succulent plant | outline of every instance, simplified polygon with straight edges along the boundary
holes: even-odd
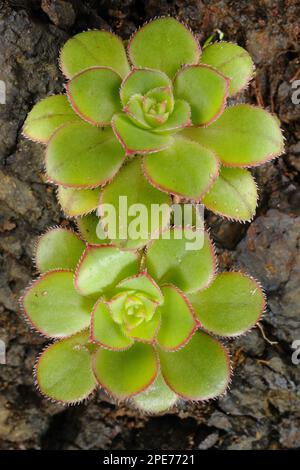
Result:
[[[208,209],[234,220],[243,221],[252,219],[257,205],[257,188],[253,177],[247,168],[259,165],[281,154],[283,150],[283,137],[276,118],[261,108],[245,104],[238,104],[225,108],[227,99],[234,96],[247,85],[253,74],[253,64],[248,52],[234,43],[222,42],[206,45],[202,52],[198,42],[188,28],[170,16],[153,20],[138,30],[129,40],[126,51],[121,39],[108,31],[89,31],[80,33],[67,41],[60,54],[60,66],[67,79],[66,95],[51,96],[36,104],[27,117],[24,127],[24,135],[33,140],[47,144],[46,159],[46,172],[49,180],[58,186],[58,199],[67,216],[81,216],[95,210],[99,203],[112,202],[117,209],[119,194],[127,196],[131,203],[143,203],[148,206],[154,203],[170,203],[170,195],[176,195],[185,200],[202,201]],[[141,246],[151,239],[150,231],[143,239],[136,242],[135,247]],[[162,229],[169,223],[165,218],[158,227]]]
[[[56,226],[40,237],[37,246],[35,259],[40,275],[26,290],[21,302],[26,319],[32,327],[46,337],[55,341],[44,350],[38,359],[35,368],[37,384],[42,393],[53,400],[69,404],[85,399],[99,386],[118,400],[130,399],[135,406],[148,412],[157,413],[168,409],[179,400],[207,400],[225,392],[229,384],[231,371],[229,354],[219,339],[237,336],[255,325],[264,310],[264,295],[258,283],[245,274],[237,272],[216,273],[216,262],[213,245],[207,233],[203,231],[203,248],[193,252],[186,249],[186,242],[196,229],[173,227],[169,241],[162,238],[151,241],[145,254],[138,251],[120,249],[114,245],[86,244],[80,234]]]

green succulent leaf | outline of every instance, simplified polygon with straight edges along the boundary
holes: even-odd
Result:
[[[39,388],[41,392],[50,398],[60,402],[71,404],[82,400],[86,398],[92,393],[96,386],[96,381],[92,370],[91,357],[88,341],[88,333],[84,332],[66,339],[56,342],[48,347],[41,355],[36,366],[36,377]]]
[[[67,78],[71,78],[78,73],[85,69],[95,66],[102,66],[111,68],[123,78],[129,71],[129,65],[127,59],[125,50],[121,39],[117,36],[110,32],[104,31],[86,31],[78,34],[68,40],[65,44],[61,51],[60,58],[61,69]]]
[[[137,127],[125,113],[123,114],[117,114],[113,117],[112,122],[113,131],[124,148],[127,155],[137,154],[144,154],[157,152],[168,147],[172,142],[172,137],[167,135],[160,135],[151,131]]]
[[[123,166],[112,182],[103,189],[100,199],[99,214],[105,217],[106,208],[113,207],[116,214],[114,218],[116,222],[116,230],[117,238],[113,239],[114,243],[121,247],[125,247],[131,249],[140,247],[144,245],[156,234],[165,228],[169,224],[170,216],[170,207],[171,201],[169,195],[163,193],[151,185],[143,175],[140,157],[136,157]],[[154,204],[159,205],[164,205],[164,209],[160,217],[151,217]],[[132,210],[136,206],[136,211]]]
[[[207,233],[201,230],[195,230],[191,228],[175,228],[170,231],[170,239],[160,239],[152,241],[147,250],[146,265],[148,273],[159,285],[168,284],[173,284],[186,293],[191,292],[195,292],[208,286],[214,276],[216,267],[216,263],[213,246]]]
[[[248,167],[261,164],[281,154],[284,147],[282,134],[276,118],[261,108],[245,104],[240,104],[226,109],[218,120],[206,128],[195,128],[183,130],[182,134],[198,142],[214,151],[223,163],[228,166]]]
[[[73,217],[86,214],[96,209],[98,205],[99,201],[100,193],[100,188],[90,189],[83,189],[67,188],[59,185],[57,195],[58,199],[61,206],[66,215]]]
[[[189,139],[175,136],[173,142],[170,147],[155,154],[145,156],[144,161],[144,168],[145,174],[149,181],[156,187],[163,191],[197,200],[209,189],[218,175],[219,167],[218,161],[212,152],[198,143]]]
[[[57,95],[53,96],[50,96],[40,101],[32,108],[25,121],[23,129],[23,134],[31,140],[43,143],[47,143],[52,135],[61,125],[75,121],[80,121],[80,119],[73,110],[66,96],[64,95]]]
[[[77,267],[75,275],[75,286],[81,295],[85,295],[99,294],[115,286],[123,279],[132,275],[137,274],[139,261],[138,254],[131,251],[123,251],[114,246],[105,246],[89,245],[83,255]]]
[[[94,125],[99,126],[109,125],[112,117],[115,113],[121,110],[121,105],[119,95],[119,90],[121,82],[120,76],[111,69],[103,67],[92,67],[81,72],[73,77],[68,83],[66,88],[70,101],[75,112],[83,119]]]
[[[214,334],[225,336],[235,336],[243,333],[256,324],[260,317],[265,307],[265,299],[261,288],[257,282],[248,276],[238,272],[226,272],[218,275],[210,287],[204,291],[188,296],[191,302],[202,327]]]
[[[151,413],[156,414],[164,412],[170,409],[178,400],[178,396],[169,388],[160,374],[159,374],[155,381],[143,392],[137,395],[133,399],[133,403],[141,410],[147,413]]]
[[[159,311],[156,311],[154,315],[151,320],[142,323],[133,328],[127,329],[129,328],[124,329],[126,335],[130,338],[132,338],[138,341],[154,343],[157,336],[160,326],[161,316]]]
[[[166,122],[153,130],[157,133],[164,133],[173,132],[178,130],[191,124],[191,111],[190,107],[188,103],[182,100],[175,100],[174,107],[173,111]]]
[[[144,95],[151,90],[155,88],[164,87],[172,88],[172,83],[168,76],[159,70],[143,69],[142,68],[136,69],[135,68],[126,76],[121,85],[120,92],[120,97],[123,105],[125,106],[133,95]]]
[[[134,66],[141,67],[148,67],[161,70],[167,74],[172,79],[176,72],[183,64],[194,64],[198,63],[200,55],[200,46],[190,31],[182,24],[173,18],[169,17],[163,17],[152,21],[146,24],[134,34],[128,45],[128,51],[129,57]]]
[[[74,270],[85,248],[85,244],[76,233],[66,229],[58,227],[49,230],[39,238],[35,256],[36,265],[40,274],[53,269],[69,269]]]
[[[62,126],[52,137],[48,145],[46,159],[46,169],[49,179],[54,183],[69,187],[86,188],[96,187],[104,184],[115,175],[123,163],[124,157],[124,151],[110,128],[100,129],[82,121]]]
[[[232,96],[245,87],[253,75],[253,62],[247,51],[241,47],[235,44],[224,42],[220,42],[218,43],[212,44],[204,48],[202,54],[200,62],[211,66],[215,68],[230,79],[230,89],[229,87],[230,96]]]
[[[224,109],[229,87],[229,80],[217,71],[210,67],[203,65],[193,65],[182,68],[176,75],[174,83],[174,92],[175,96],[184,100],[190,104],[192,120],[193,125],[209,125],[218,118]]]
[[[161,324],[158,335],[158,344],[165,350],[175,350],[185,345],[190,339],[197,327],[195,316],[191,305],[183,293],[179,289],[172,285],[167,285],[162,287],[162,290],[164,298],[164,303],[159,309],[161,316]]]
[[[118,399],[124,399],[132,396],[146,389],[156,378],[158,370],[158,363],[156,353],[151,345],[144,344],[136,342],[127,351],[111,351],[100,348],[95,354],[94,359],[94,373],[100,385]]]
[[[124,291],[128,290],[132,290],[143,293],[153,300],[159,304],[163,304],[163,295],[161,290],[154,280],[149,276],[147,272],[143,272],[136,275],[123,280],[116,286],[117,290]]]
[[[244,169],[238,168],[232,168],[222,167],[220,171],[219,176],[210,189],[203,197],[202,200],[206,207],[216,213],[234,220],[244,221],[248,221],[252,219],[255,213],[258,197],[256,184],[254,179],[250,172]]]
[[[123,350],[131,346],[133,342],[133,340],[127,337],[123,332],[120,326],[113,319],[109,308],[107,304],[100,300],[96,304],[93,310],[91,324],[91,340],[101,345],[102,347],[114,350],[118,350],[119,349]]]
[[[56,271],[50,271],[40,276],[27,291],[22,300],[25,313],[32,324],[38,331],[47,336],[55,338],[60,338],[74,334],[88,327],[90,322],[91,311],[94,303],[93,299],[81,297],[75,289],[73,281],[74,276],[72,271],[66,270],[58,270]]]
[[[95,244],[95,245],[99,244],[103,245],[104,244],[111,244],[110,240],[106,236],[103,230],[99,221],[99,217],[94,213],[91,213],[78,218],[77,221],[78,230],[85,241],[90,244]]]
[[[159,354],[162,374],[164,379],[169,387],[176,393],[186,399],[197,400],[202,400],[212,398],[224,393],[228,385],[230,377],[230,362],[227,351],[219,342],[204,332],[198,331],[191,339],[185,347],[174,352],[167,352],[160,350]]]

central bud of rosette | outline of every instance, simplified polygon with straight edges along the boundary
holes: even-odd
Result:
[[[159,87],[148,91],[145,95],[138,94],[134,94],[125,108],[125,111],[134,123],[139,125],[143,124],[148,127],[157,127],[167,122],[168,119],[174,108],[174,100],[171,87]]]
[[[123,292],[114,296],[109,302],[113,320],[120,325],[125,328],[126,331],[131,331],[138,326],[143,324],[145,322],[150,322],[154,315],[158,305],[158,303],[152,300],[143,293],[132,290],[130,291]]]

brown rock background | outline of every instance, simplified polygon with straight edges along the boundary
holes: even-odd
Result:
[[[300,365],[291,364],[292,342],[300,337],[300,174],[300,105],[291,103],[292,81],[300,77],[299,49],[300,7],[298,0],[259,0],[252,2],[245,0],[176,0],[98,0],[18,0],[0,1],[0,79],[5,81],[7,89],[7,104],[0,106],[0,264],[0,338],[7,344],[7,365],[0,365],[0,449],[7,449],[248,449],[294,449],[300,447]],[[148,18],[165,14],[176,15],[196,32],[201,43],[218,28],[224,32],[226,40],[236,41],[251,53],[257,66],[255,79],[240,99],[264,106],[280,115],[286,138],[286,155],[254,171],[260,190],[260,200],[256,218],[250,226],[226,221],[207,213],[219,254],[221,268],[241,267],[260,280],[268,294],[268,308],[263,321],[265,336],[278,343],[271,345],[257,328],[230,345],[235,363],[235,374],[230,392],[223,398],[205,405],[185,405],[171,413],[157,417],[144,416],[125,406],[116,406],[101,393],[85,405],[67,408],[52,404],[41,397],[35,389],[31,373],[35,358],[45,341],[29,330],[20,316],[17,300],[21,291],[35,273],[31,260],[35,238],[49,226],[59,223],[69,224],[58,208],[53,187],[45,184],[43,173],[43,148],[24,140],[20,132],[26,115],[36,101],[46,96],[63,90],[63,78],[57,66],[58,50],[68,37],[87,28],[111,28],[125,39]]]

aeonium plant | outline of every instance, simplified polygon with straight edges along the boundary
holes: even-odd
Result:
[[[118,210],[119,195],[127,196],[131,204],[143,202],[147,207],[156,202],[170,204],[170,195],[176,195],[184,200],[201,201],[211,210],[230,219],[241,221],[251,220],[255,212],[257,201],[256,184],[248,168],[259,165],[283,153],[283,137],[276,118],[262,108],[244,104],[226,107],[227,98],[234,96],[247,85],[253,74],[253,63],[247,51],[235,44],[224,42],[210,44],[201,51],[200,45],[189,29],[172,17],[162,17],[147,23],[132,36],[127,45],[127,55],[121,39],[108,31],[89,31],[78,34],[67,41],[60,54],[60,66],[67,79],[66,95],[51,96],[38,103],[29,114],[24,125],[24,133],[28,138],[46,144],[46,172],[49,180],[58,186],[58,200],[68,216],[81,216],[95,210],[99,203],[111,202]],[[135,246],[140,246],[152,237],[150,231],[144,240],[139,240]],[[162,230],[169,222],[165,218],[158,227]]]
[[[258,283],[250,277],[240,272],[216,273],[216,262],[213,246],[207,233],[202,231],[202,248],[195,251],[187,250],[187,242],[196,231],[192,228],[172,227],[169,239],[160,238],[151,242],[145,254],[109,245],[86,244],[78,234],[63,228],[56,227],[45,233],[38,241],[36,253],[36,265],[41,274],[26,290],[21,302],[26,319],[35,330],[53,341],[41,354],[36,363],[35,374],[38,387],[43,394],[53,400],[67,404],[76,403],[88,397],[99,386],[117,400],[129,400],[138,408],[151,413],[163,412],[181,400],[206,400],[225,393],[230,380],[231,370],[229,354],[220,339],[238,336],[255,325],[264,310],[264,295]]]

